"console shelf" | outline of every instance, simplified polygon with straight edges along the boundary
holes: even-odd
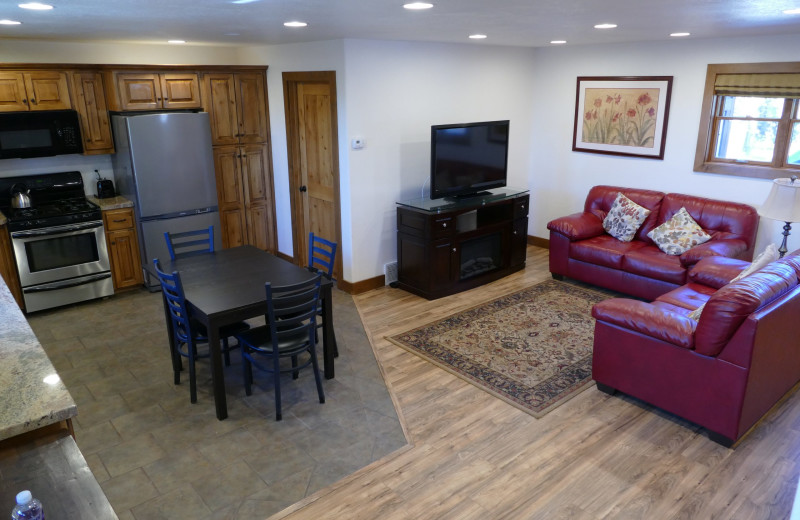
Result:
[[[403,289],[431,300],[463,291],[498,279],[524,268],[526,255],[529,194],[526,190],[500,189],[478,196],[459,200],[439,199],[415,199],[398,203],[397,214],[398,285]]]

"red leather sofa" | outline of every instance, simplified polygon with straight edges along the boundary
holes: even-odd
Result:
[[[693,422],[709,430],[712,439],[729,447],[743,435],[800,380],[800,350],[798,318],[800,314],[800,249],[739,280],[729,283],[749,263],[724,257],[713,257],[700,260],[689,274],[687,283],[659,297],[651,303],[630,299],[615,298],[595,304],[592,313],[596,321],[593,358],[593,376],[599,389],[611,393],[618,390]],[[698,321],[688,318],[689,312],[706,303]]]
[[[673,193],[667,194],[656,191],[608,186],[594,186],[586,198],[583,212],[572,214],[549,222],[550,237],[549,254],[550,270],[554,278],[560,279],[564,276],[642,298],[651,300],[686,283],[688,271],[701,259],[708,256],[722,256],[751,260],[759,218],[755,209],[748,205]],[[646,234],[670,218],[684,206],[694,220],[712,237],[709,241],[694,247],[678,256],[664,254]],[[602,223],[619,192],[651,211],[631,242],[623,242],[606,233]]]

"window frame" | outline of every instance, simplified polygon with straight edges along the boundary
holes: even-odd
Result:
[[[741,163],[729,160],[713,159],[714,150],[715,126],[717,111],[722,101],[714,94],[716,78],[718,74],[800,73],[800,62],[781,62],[777,63],[715,64],[708,64],[695,157],[694,170],[698,172],[771,179],[790,176],[798,172],[798,165],[786,165],[784,162],[791,134],[790,125],[788,135],[784,124],[779,125],[775,145],[775,155],[780,157],[781,167],[763,163]],[[797,105],[798,101],[790,102],[784,104],[784,113],[789,107]]]

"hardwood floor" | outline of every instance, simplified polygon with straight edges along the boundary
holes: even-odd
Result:
[[[532,518],[563,519],[768,519],[788,518],[800,472],[800,395],[795,390],[731,451],[711,441],[703,429],[624,395],[609,396],[592,387],[538,420],[390,343],[384,338],[549,278],[546,250],[530,246],[526,269],[492,284],[432,302],[386,286],[354,298],[411,445],[388,456],[272,517],[292,519],[527,519]]]

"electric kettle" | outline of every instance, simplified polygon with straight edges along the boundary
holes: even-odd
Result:
[[[31,207],[31,201],[29,195],[29,189],[24,183],[17,183],[11,186],[10,190],[12,197],[11,202],[11,206],[16,209],[27,208]]]

